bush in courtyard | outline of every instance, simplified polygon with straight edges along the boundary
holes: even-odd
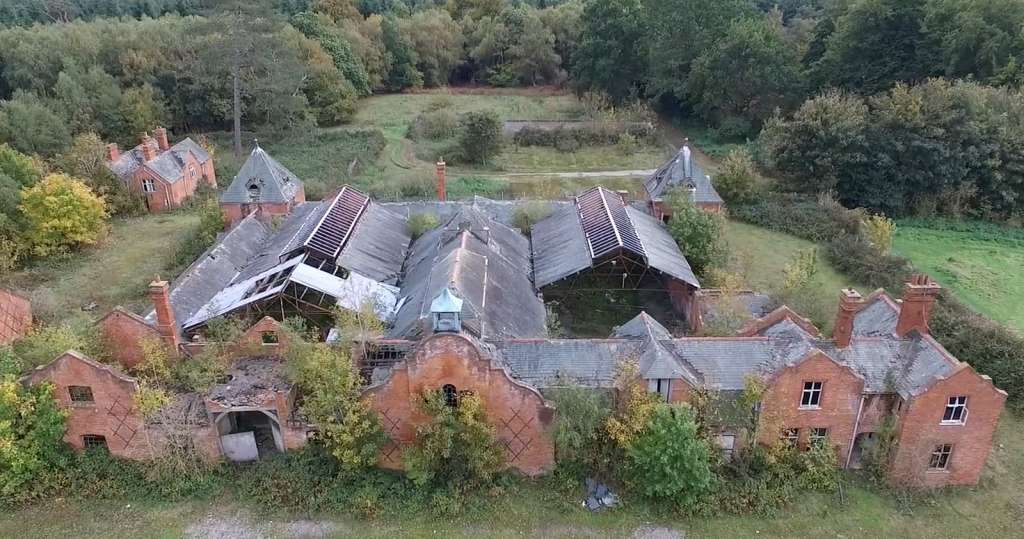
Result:
[[[737,149],[730,152],[721,164],[713,182],[715,188],[725,201],[730,204],[743,204],[748,203],[756,197],[758,188],[758,183],[762,181],[757,171],[756,166],[749,152],[744,149]]]
[[[106,231],[107,208],[103,198],[95,195],[83,182],[63,174],[51,174],[33,186],[22,190],[20,209],[28,225],[25,238],[36,255],[44,256],[65,252],[76,247],[95,244]]]
[[[404,452],[405,469],[410,479],[418,486],[456,494],[491,483],[505,464],[503,452],[496,440],[494,428],[488,422],[481,398],[470,392],[446,397],[441,391],[432,391],[421,396],[420,411],[430,418],[429,423],[418,429],[416,442]]]
[[[497,115],[492,112],[487,111],[483,112],[471,112],[464,115],[460,122],[459,146],[461,150],[462,158],[471,163],[481,164],[489,162],[501,150],[501,123]]]
[[[218,356],[215,350],[204,350],[202,354],[177,362],[172,369],[172,376],[174,385],[186,391],[193,392],[204,392],[208,390],[226,375],[227,371],[226,362]]]
[[[710,451],[706,442],[698,436],[693,413],[689,406],[660,404],[655,410],[646,429],[626,449],[629,483],[631,487],[647,497],[674,502],[684,507],[691,507],[710,491],[713,485],[713,475],[709,465]]]
[[[547,203],[539,201],[531,201],[518,205],[513,215],[513,225],[525,234],[529,235],[533,225],[549,216],[552,212],[551,208]]]
[[[723,220],[720,216],[702,210],[693,204],[688,193],[681,189],[675,188],[666,196],[666,203],[672,211],[672,218],[668,224],[668,231],[679,246],[696,274],[702,276],[711,268],[723,266],[727,258],[727,248],[723,233]]]
[[[437,227],[439,223],[437,216],[430,213],[424,213],[411,216],[407,222],[408,231],[413,240],[417,239],[424,234],[424,233]]]
[[[65,447],[62,440],[64,434],[66,413],[60,407],[54,395],[52,384],[39,384],[29,387],[21,385],[14,376],[8,375],[0,379],[0,505],[20,503],[44,496],[46,490],[37,483],[43,476],[65,456]]]

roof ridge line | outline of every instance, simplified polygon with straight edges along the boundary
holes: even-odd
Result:
[[[608,218],[616,237],[617,242],[620,248],[624,247],[620,232],[609,207],[605,197],[604,188],[599,186],[597,189],[601,199],[602,205]],[[593,249],[592,254],[593,256]]]

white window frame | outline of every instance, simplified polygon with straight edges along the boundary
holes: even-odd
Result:
[[[809,445],[812,446],[817,443],[827,443],[829,433],[829,429],[826,427],[812,427],[809,432]]]
[[[155,184],[155,180],[148,178],[144,178],[142,181],[142,189],[144,193],[156,193]]]
[[[929,457],[928,468],[928,472],[945,472],[949,471],[951,461],[954,450],[954,444],[939,444],[935,446]]]
[[[965,425],[969,411],[967,407],[967,396],[959,395],[949,397],[943,413],[941,424],[946,425]],[[951,419],[946,419],[947,413]],[[953,419],[954,415],[957,418]]]
[[[658,393],[664,398],[665,402],[669,402],[671,395],[671,379],[653,379],[649,379],[649,391],[653,393]]]
[[[800,409],[820,409],[823,391],[823,387],[824,383],[819,381],[806,381],[801,394]]]
[[[732,461],[734,456],[736,440],[736,435],[732,433],[720,433],[716,438],[717,443],[722,456],[725,461]]]

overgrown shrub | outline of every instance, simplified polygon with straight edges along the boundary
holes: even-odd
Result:
[[[723,233],[724,222],[721,216],[702,210],[692,203],[689,194],[678,188],[673,188],[666,198],[666,203],[672,212],[672,218],[668,224],[668,231],[685,255],[693,270],[697,275],[702,276],[712,268],[723,266],[727,258],[727,246]]]
[[[759,185],[762,181],[750,153],[744,149],[738,149],[730,152],[722,162],[713,181],[715,189],[728,204],[745,204],[750,202],[756,197]]]
[[[551,214],[552,210],[549,204],[539,201],[531,201],[518,205],[513,215],[513,225],[525,234],[529,235],[533,225],[547,217]]]
[[[629,484],[631,488],[650,498],[670,501],[684,507],[692,507],[712,489],[713,475],[709,465],[709,449],[705,441],[698,436],[693,413],[689,406],[661,404],[655,409],[647,427],[626,449]]]
[[[8,375],[0,379],[0,505],[15,504],[46,496],[45,487],[39,484],[41,478],[63,458],[66,450],[62,440],[65,428],[66,412],[62,410],[53,394],[54,387],[50,384],[39,384],[28,387],[21,385],[14,376]]]
[[[224,227],[223,217],[215,195],[204,199],[195,198],[198,209],[200,221],[188,234],[175,249],[169,265],[172,272],[177,272],[188,266],[216,241],[218,233],[222,231]]]
[[[172,370],[173,384],[183,390],[191,392],[204,392],[208,390],[219,381],[224,378],[227,372],[227,364],[218,354],[216,350],[211,349],[191,358],[181,360],[175,364]]]
[[[424,213],[411,216],[407,222],[408,231],[413,240],[417,239],[424,234],[424,233],[437,227],[439,223],[436,215],[429,213]]]
[[[459,125],[459,118],[454,112],[446,108],[442,108],[437,110],[424,112],[420,114],[410,123],[407,135],[411,140],[439,140],[453,137],[458,133]]]
[[[421,396],[420,409],[431,421],[419,429],[415,444],[405,450],[404,462],[408,477],[418,486],[430,488],[435,491],[462,492],[490,484],[505,464],[503,451],[495,439],[494,428],[488,423],[481,398],[475,394],[465,393],[456,396],[457,402],[446,401],[446,396],[440,391],[433,391]]]
[[[101,339],[95,327],[86,320],[75,319],[59,324],[42,326],[38,326],[26,336],[14,343],[13,348],[14,354],[19,357],[23,368],[29,369],[46,364],[68,350],[75,350],[94,358],[102,358],[104,354]]]
[[[569,386],[551,390],[547,396],[554,404],[558,411],[553,435],[557,461],[560,471],[577,477],[585,474],[598,472],[601,468],[599,460],[604,451],[602,447],[608,440],[604,428],[611,412],[611,405],[608,396],[590,388],[578,386]]]
[[[460,121],[459,145],[461,149],[461,155],[467,162],[480,164],[489,162],[492,158],[498,154],[501,148],[501,131],[502,125],[497,115],[489,111],[482,112],[471,112],[464,114]]]
[[[775,194],[762,195],[753,203],[742,205],[731,205],[729,209],[730,217],[752,224],[817,242],[828,241],[841,235],[859,235],[862,220],[859,212],[846,209],[828,197],[817,197],[793,194]]]

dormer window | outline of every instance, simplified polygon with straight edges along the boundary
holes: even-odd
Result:
[[[943,415],[942,424],[965,424],[969,410],[966,408],[967,396],[953,396],[948,398],[947,404]]]

